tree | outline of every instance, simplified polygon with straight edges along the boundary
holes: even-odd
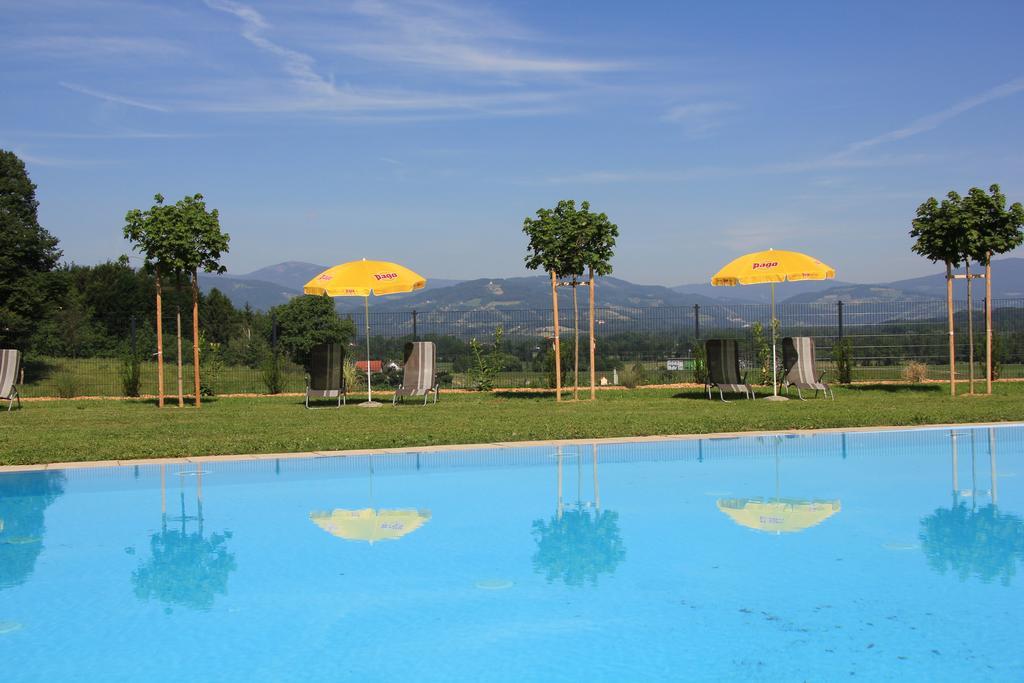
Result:
[[[940,204],[933,196],[920,205],[913,220],[910,236],[916,239],[912,250],[934,262],[943,262],[946,266],[950,370],[950,386],[951,396],[956,394],[955,375],[955,352],[952,290],[953,276],[952,270],[962,262],[969,250],[968,235],[964,229],[961,217],[963,200],[958,193],[951,191]]]
[[[213,288],[205,298],[201,319],[202,325],[209,341],[220,344],[228,343],[235,337],[239,328],[241,316],[234,306],[230,299],[217,288]]]
[[[618,232],[617,226],[609,221],[606,215],[591,213],[589,202],[585,201],[577,208],[574,200],[562,200],[552,209],[538,209],[535,218],[525,218],[522,230],[530,237],[525,264],[531,270],[542,268],[551,274],[554,317],[554,340],[556,360],[560,366],[560,347],[557,296],[558,277],[569,279],[563,282],[572,288],[574,313],[574,350],[575,366],[574,397],[578,398],[579,338],[577,288],[589,269],[590,298],[591,396],[594,397],[593,287],[595,274],[606,275],[612,272],[610,261]],[[560,368],[555,371],[558,382],[556,397],[561,398],[560,383],[561,373]]]
[[[1006,208],[1006,197],[1001,193],[999,185],[992,184],[987,195],[981,188],[971,188],[963,201],[963,212],[969,228],[970,239],[968,256],[985,267],[986,293],[986,373],[987,393],[991,394],[992,370],[992,319],[991,256],[1008,252],[1021,245],[1024,240],[1024,207],[1019,201]]]
[[[355,326],[351,319],[343,319],[337,314],[333,299],[325,295],[320,296],[299,296],[292,299],[288,303],[274,307],[270,313],[276,317],[279,328],[278,342],[289,354],[293,361],[307,367],[310,359],[310,351],[314,346],[324,343],[340,343],[346,346],[355,335]]]
[[[219,263],[219,258],[228,251],[229,236],[220,230],[218,210],[207,211],[202,194],[187,196],[172,206],[165,205],[163,196],[157,193],[154,197],[156,204],[145,212],[135,209],[127,213],[124,235],[154,268],[156,276],[159,405],[163,406],[162,292],[161,274],[174,273],[179,286],[183,275],[191,280],[193,311],[193,357],[196,407],[201,404],[198,308],[199,297],[198,272],[200,268],[205,272],[223,272],[227,269]]]
[[[0,150],[0,340],[2,344],[21,348],[25,347],[37,321],[43,317],[48,303],[46,291],[41,282],[45,274],[53,270],[61,256],[57,239],[39,224],[37,215],[38,203],[35,197],[36,186],[30,180],[23,161],[10,151]]]

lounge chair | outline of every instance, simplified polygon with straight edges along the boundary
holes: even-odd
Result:
[[[784,374],[783,385],[788,393],[790,387],[796,387],[800,399],[805,400],[800,390],[814,390],[816,396],[819,391],[834,401],[834,395],[828,384],[821,381],[825,373],[817,374],[816,369],[815,343],[813,337],[787,337],[782,340]]]
[[[13,349],[0,349],[0,400],[9,400],[8,412],[12,409],[15,399],[21,408],[19,393],[16,386],[20,368],[20,351]]]
[[[409,342],[405,345],[402,384],[396,389],[393,399],[393,405],[407,396],[424,396],[424,406],[432,392],[436,404],[439,390],[436,367],[436,347],[434,342],[426,341]]]
[[[343,367],[345,353],[343,345],[336,343],[325,343],[314,347],[311,351],[310,370],[306,377],[305,407],[309,409],[310,398],[314,400],[332,398],[337,398],[337,407],[341,406],[343,401],[347,403],[346,388]]]
[[[746,372],[741,373],[739,364],[738,345],[736,340],[726,339],[710,339],[705,342],[705,347],[707,366],[707,378],[705,385],[709,400],[713,397],[711,391],[713,386],[719,390],[721,400],[725,402],[724,393],[742,393],[745,397],[750,399],[754,398],[753,390],[746,381]]]

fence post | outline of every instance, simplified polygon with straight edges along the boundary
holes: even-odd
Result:
[[[278,333],[276,314],[272,312],[271,317],[271,346],[272,350],[276,355],[277,345],[277,331]]]
[[[136,316],[132,315],[130,321],[131,355],[133,359],[137,358],[137,341],[136,324],[137,326]]]
[[[844,335],[843,314],[843,310],[844,304],[840,299],[837,303],[838,331],[838,335],[839,339],[842,339]]]
[[[415,308],[412,312],[413,339],[413,341],[418,341],[417,324],[417,320],[418,314]]]
[[[694,319],[695,339],[699,341],[700,337],[700,327],[699,318],[700,304],[694,304]]]

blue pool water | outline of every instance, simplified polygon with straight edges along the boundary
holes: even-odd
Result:
[[[616,444],[530,447],[362,457],[215,462],[0,474],[0,663],[3,681],[427,681],[850,680],[1024,680],[1024,575],[1024,427],[1012,426]]]

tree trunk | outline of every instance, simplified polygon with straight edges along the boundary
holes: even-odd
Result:
[[[594,336],[595,323],[594,319],[595,311],[595,282],[592,267],[589,271],[589,352],[591,400],[596,400],[596,392],[595,383],[596,379],[595,358],[595,350],[596,346]],[[596,469],[595,471],[595,490],[596,488]]]
[[[969,394],[973,396],[975,381],[974,352],[973,320],[972,281],[970,271],[970,262],[968,259],[965,264],[965,270],[967,285],[967,308],[968,337],[969,383]]]
[[[949,360],[950,366],[949,371],[951,396],[956,396],[955,357],[955,343],[954,326],[953,303],[953,282],[952,267],[951,263],[946,262],[947,296],[948,331],[949,345]]]
[[[184,406],[183,393],[183,379],[182,356],[182,346],[181,323],[180,308],[176,308],[176,329],[177,351],[177,377],[178,399],[178,407],[181,408]]]
[[[194,270],[192,284],[192,298],[193,304],[192,311],[194,380],[195,394],[195,408],[201,407],[201,389],[200,366],[199,334],[198,307],[199,290],[198,285],[198,272]]]
[[[164,364],[163,345],[162,322],[162,287],[159,266],[155,266],[155,273],[156,297],[156,326],[157,348],[158,390],[158,407],[162,408],[164,405]]]
[[[556,402],[561,402],[561,370],[559,320],[559,316],[557,290],[557,275],[555,271],[551,271],[552,292],[553,302],[553,318],[554,348],[555,366]]]
[[[578,319],[579,315],[577,293],[578,286],[574,275],[572,285],[571,285],[573,297],[574,319],[574,377],[573,400],[578,400],[579,380],[579,328]]]
[[[992,392],[993,370],[992,347],[992,297],[991,274],[991,251],[986,253],[985,273],[986,291],[985,305],[986,327],[986,393],[990,396]]]

